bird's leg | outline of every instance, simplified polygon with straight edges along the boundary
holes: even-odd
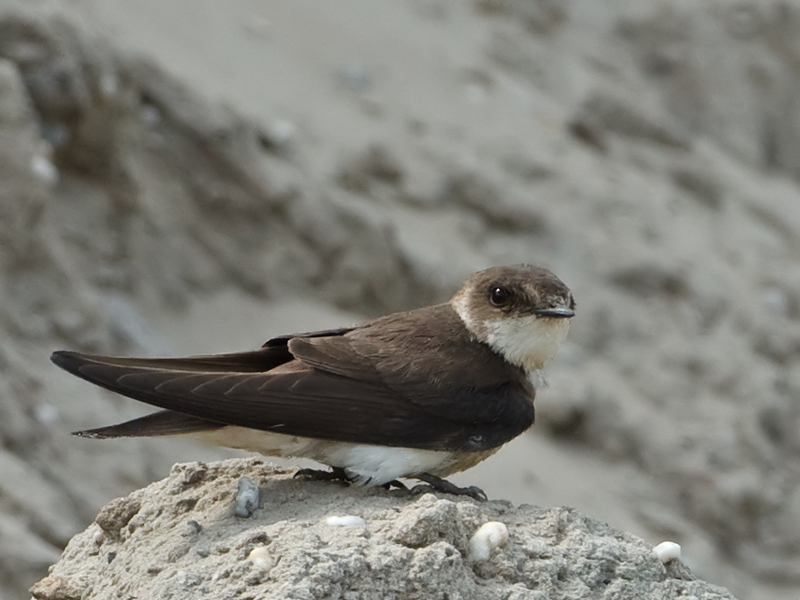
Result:
[[[331,471],[318,470],[314,469],[306,468],[298,470],[292,478],[301,479],[308,481],[340,481],[345,483],[349,483],[350,479],[347,475],[345,469],[338,467],[331,467]]]
[[[488,498],[484,491],[476,486],[460,487],[439,477],[426,473],[414,476],[418,479],[426,483],[428,485],[418,485],[411,489],[411,494],[417,494],[432,490],[455,495],[468,496],[478,501],[486,501]]]

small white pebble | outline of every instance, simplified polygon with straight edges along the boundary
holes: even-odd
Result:
[[[490,521],[484,524],[474,533],[469,542],[468,558],[473,561],[484,561],[489,559],[493,550],[500,547],[504,547],[508,541],[509,537],[508,529],[503,523]]]
[[[665,564],[674,560],[680,560],[681,556],[681,546],[674,542],[666,541],[659,544],[654,548],[654,552],[661,562]]]
[[[326,518],[326,524],[330,526],[359,527],[365,526],[365,521],[361,517],[349,515],[342,516],[330,516]]]
[[[59,172],[56,166],[46,156],[40,155],[36,155],[31,159],[30,168],[32,173],[38,178],[49,183],[54,183],[58,181],[59,177]]]
[[[248,556],[248,560],[255,566],[264,570],[268,570],[272,568],[273,564],[273,561],[266,547],[260,546],[253,549]]]

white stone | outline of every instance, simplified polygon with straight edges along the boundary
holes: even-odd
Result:
[[[488,560],[494,550],[505,546],[509,538],[509,533],[505,524],[495,521],[491,521],[484,524],[474,533],[469,542],[468,558],[476,562]]]
[[[356,527],[361,527],[365,526],[365,521],[361,517],[350,515],[345,515],[341,516],[328,516],[325,521],[327,525],[333,526]]]
[[[247,559],[255,566],[264,570],[268,570],[271,569],[274,563],[266,547],[260,546],[252,549]]]
[[[681,556],[681,546],[674,542],[666,541],[655,546],[654,551],[661,562],[665,564],[674,560],[680,560]]]

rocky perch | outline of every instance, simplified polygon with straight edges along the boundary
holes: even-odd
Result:
[[[73,538],[48,576],[30,589],[37,600],[83,600],[115,598],[206,599],[466,599],[542,600],[575,599],[734,599],[727,590],[696,579],[674,555],[659,554],[642,540],[567,508],[514,507],[501,499],[484,503],[429,494],[414,497],[407,492],[347,487],[335,483],[292,480],[291,472],[256,459],[237,459],[216,463],[176,464],[168,478],[109,503],[86,530]],[[258,483],[257,494],[249,479]]]

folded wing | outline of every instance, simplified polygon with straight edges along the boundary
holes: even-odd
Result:
[[[413,361],[405,362],[386,352],[374,340],[326,333],[317,337],[288,337],[255,351],[224,355],[175,359],[134,359],[93,356],[70,352],[55,352],[52,361],[73,374],[105,388],[181,415],[156,413],[145,418],[162,431],[234,425],[292,435],[358,443],[431,449],[480,451],[499,446],[523,431],[533,422],[532,389],[516,370],[496,373],[486,365],[497,357],[491,352],[451,366],[443,374],[421,375],[408,367]],[[441,359],[441,349],[427,343],[413,349],[415,361],[431,362]],[[85,432],[100,437],[107,428]]]

